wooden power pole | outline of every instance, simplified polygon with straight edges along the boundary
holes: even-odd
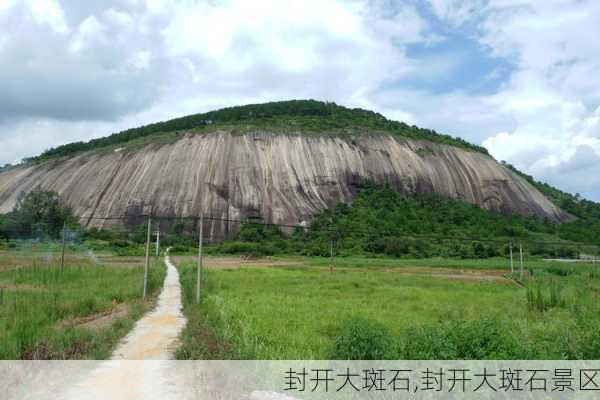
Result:
[[[158,228],[156,232],[156,257],[160,256],[159,255],[160,249],[160,229]]]
[[[143,298],[144,299],[146,298],[147,294],[148,277],[149,269],[149,257],[151,237],[151,217],[152,211],[148,216],[147,236],[146,249],[145,265],[144,272]]]
[[[523,251],[522,244],[520,241],[519,245],[520,257],[520,280],[522,283],[523,279]]]
[[[201,300],[202,271],[202,263],[203,229],[203,215],[201,212],[199,222],[199,231],[198,252],[196,282],[196,303],[199,304]]]
[[[61,267],[60,269],[61,275],[64,271],[65,256],[66,236],[66,222],[63,223],[62,238],[62,243],[61,262]]]

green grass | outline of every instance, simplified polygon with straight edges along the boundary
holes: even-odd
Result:
[[[202,305],[193,304],[194,264],[184,262],[180,267],[186,301],[185,312],[190,320],[199,322],[186,329],[179,358],[304,359],[346,358],[335,350],[342,344],[353,343],[347,335],[369,335],[350,323],[361,317],[377,328],[377,338],[387,331],[391,339],[391,358],[488,358],[537,359],[600,358],[600,305],[600,266],[565,266],[537,261],[525,281],[527,287],[540,287],[548,303],[541,309],[528,305],[528,289],[509,283],[465,281],[426,276],[412,276],[361,268],[344,268],[332,273],[321,267],[329,264],[327,259],[309,258],[305,267],[265,268],[250,268],[208,271]],[[478,260],[460,260],[461,266],[451,260],[417,260],[425,267],[463,267],[481,269],[497,267]],[[227,351],[212,353],[203,348],[202,337],[207,335],[223,344]],[[374,267],[412,265],[414,260],[371,260]],[[347,266],[361,267],[361,260],[345,259]],[[560,298],[553,297],[552,290],[560,291]]]
[[[62,275],[55,260],[47,264],[38,253],[1,252],[0,257],[0,285],[3,289],[0,304],[0,359],[26,359],[31,358],[54,359],[79,359],[84,358],[103,359],[109,356],[113,346],[130,330],[134,323],[150,305],[150,301],[143,302],[139,300],[142,294],[143,266],[121,265],[117,264],[95,265],[78,253],[68,255],[68,260]],[[77,326],[78,319],[110,310],[114,302],[127,304],[128,314],[115,320],[110,327],[99,329],[88,329]],[[163,263],[157,261],[152,266],[149,282],[150,293],[154,296],[160,289],[165,273]]]
[[[506,258],[500,257],[485,259],[428,258],[424,259],[371,258],[364,257],[335,257],[333,261],[336,267],[365,268],[377,268],[384,267],[393,268],[412,267],[435,268],[468,269],[484,270],[489,269],[506,270],[506,274],[510,273],[510,261]],[[579,262],[577,263],[568,263],[548,261],[537,258],[526,258],[524,261],[524,269],[527,271],[532,270],[548,270],[561,271],[560,273],[568,274],[582,272],[600,271],[600,262],[594,263]],[[292,260],[297,259],[301,263],[313,266],[329,267],[332,261],[327,257],[309,257],[305,258],[299,257],[295,258],[278,257],[275,259],[288,260]],[[515,272],[518,273],[520,265],[519,263],[518,254],[515,254],[513,262]]]

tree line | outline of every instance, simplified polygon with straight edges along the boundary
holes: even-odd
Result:
[[[538,218],[515,215],[508,216],[485,210],[466,202],[433,195],[404,195],[388,187],[368,184],[363,187],[351,203],[342,203],[315,216],[307,228],[298,227],[292,230],[258,223],[242,223],[232,237],[208,247],[206,251],[223,254],[253,254],[258,255],[291,254],[315,256],[330,256],[332,243],[336,255],[345,256],[360,255],[416,258],[435,257],[464,258],[488,258],[508,255],[509,243],[527,242],[527,252],[534,256],[575,258],[582,249],[600,245],[600,228],[597,221],[590,217],[568,223],[558,224]],[[81,231],[81,236],[91,248],[108,248],[120,254],[141,253],[146,239],[146,224],[140,224],[134,229],[91,229],[84,232],[71,208],[62,201],[56,192],[35,190],[20,197],[13,211],[0,217],[0,238],[9,239],[40,237],[59,238],[64,225]],[[194,251],[197,241],[194,220],[187,228],[184,221],[174,221],[161,231],[161,241],[164,245],[175,246],[178,251]]]
[[[487,154],[487,150],[483,147],[472,144],[460,138],[442,134],[429,129],[424,129],[401,122],[389,120],[379,113],[358,108],[350,109],[331,102],[324,102],[313,100],[291,100],[286,101],[230,107],[204,113],[196,114],[127,130],[105,137],[91,140],[87,142],[76,142],[48,149],[39,156],[26,159],[26,162],[37,162],[52,158],[65,156],[109,146],[123,144],[142,137],[164,133],[213,127],[225,124],[238,124],[283,127],[294,127],[318,130],[342,132],[350,130],[369,129],[405,137],[452,145]]]
[[[0,238],[8,239],[29,238],[49,238],[54,239],[59,238],[64,226],[74,229],[80,229],[78,219],[73,212],[72,208],[64,202],[56,192],[36,189],[26,194],[24,192],[20,195],[14,208],[10,213],[4,215],[0,214]]]

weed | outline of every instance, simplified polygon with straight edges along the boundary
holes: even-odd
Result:
[[[442,323],[436,326],[431,326],[407,329],[401,337],[401,357],[405,359],[526,359],[526,351],[519,343],[509,329],[506,329],[507,322],[492,318],[483,318],[478,320],[468,321],[454,321]]]
[[[340,332],[331,351],[328,358],[340,360],[370,360],[391,359],[395,359],[394,338],[386,326],[362,317],[353,317],[342,324],[340,328]]]
[[[563,296],[561,288],[555,282],[551,282],[545,286],[541,284],[533,284],[527,287],[526,297],[528,306],[530,310],[544,312],[552,308],[564,308],[568,304],[564,296]]]
[[[35,254],[22,257],[28,262],[20,268],[1,268],[7,264],[14,266],[12,258],[0,260],[0,287],[8,288],[3,291],[3,301],[0,306],[0,359],[42,358],[56,359],[86,358],[91,357],[106,358],[114,344],[129,330],[140,313],[140,309],[134,306],[142,291],[143,269],[124,266],[107,266],[99,267],[76,263],[67,262],[63,274],[57,265],[39,265],[31,261]],[[111,328],[95,331],[74,327],[62,321],[110,310],[113,306],[113,299],[129,304],[130,313]],[[164,268],[160,268],[160,264],[155,264],[151,270],[149,282],[150,293],[157,293],[164,277]]]

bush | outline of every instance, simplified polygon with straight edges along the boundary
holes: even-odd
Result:
[[[531,310],[543,312],[552,308],[565,307],[567,303],[560,289],[557,284],[551,283],[548,289],[548,295],[541,284],[528,286],[526,295],[529,309]]]
[[[109,243],[109,245],[115,248],[125,248],[129,247],[133,245],[134,244],[128,241],[119,239],[114,239],[116,240],[111,240]]]
[[[247,255],[258,256],[273,255],[273,249],[267,245],[265,245],[258,243],[240,242],[234,241],[236,242],[226,242],[219,246],[217,251],[221,253],[228,254],[240,254]]]
[[[118,233],[110,230],[104,229],[99,229],[94,227],[85,232],[84,237],[85,240],[99,240],[108,241],[116,239],[118,237]]]
[[[194,254],[194,255],[198,252],[198,248],[197,247],[193,247],[180,245],[173,245],[175,246],[171,246],[170,253],[171,254]]]
[[[571,275],[575,272],[573,268],[568,266],[560,266],[554,265],[552,266],[546,267],[544,270],[548,273],[563,277],[565,277]]]
[[[507,324],[495,319],[485,318],[480,320],[468,321],[456,321],[431,327],[412,328],[404,332],[402,336],[400,353],[403,359],[465,359],[469,360],[476,359],[527,359],[527,352],[514,337],[509,329],[501,329]]]
[[[330,359],[347,360],[367,360],[394,359],[397,352],[394,338],[386,327],[378,323],[362,317],[354,317],[343,324],[334,346],[329,356]]]

